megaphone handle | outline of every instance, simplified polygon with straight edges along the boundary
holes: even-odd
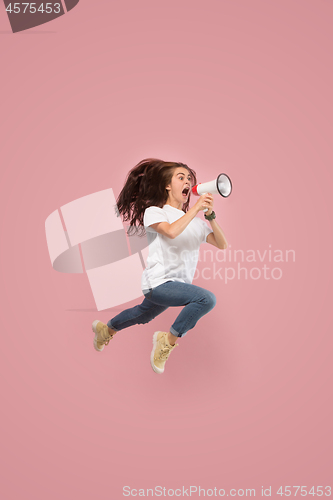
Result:
[[[208,208],[205,208],[203,211],[204,213],[208,211]],[[207,193],[202,193],[205,194]]]

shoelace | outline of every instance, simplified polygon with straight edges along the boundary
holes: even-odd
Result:
[[[168,346],[164,346],[166,347],[160,349],[159,359],[161,360],[168,359],[168,357],[173,347],[176,347],[175,346],[170,346],[172,345]]]
[[[106,347],[109,343],[111,339],[112,340],[114,335],[110,335],[108,332],[106,333],[107,337],[105,340],[103,337],[103,333],[104,333],[102,329],[101,336],[102,337],[101,340]]]
[[[111,339],[112,341],[113,337],[114,336],[109,336],[111,337],[104,341],[103,339],[104,346],[105,345],[106,347],[109,343]]]

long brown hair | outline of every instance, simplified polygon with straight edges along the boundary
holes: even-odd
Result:
[[[171,181],[175,169],[179,167],[185,168],[190,172],[192,185],[196,184],[196,173],[183,163],[177,162],[167,162],[153,158],[149,158],[141,161],[128,173],[124,186],[117,199],[117,210],[118,214],[123,216],[123,221],[130,221],[130,225],[128,231],[129,235],[135,233],[144,234],[143,225],[143,218],[145,210],[150,206],[156,206],[162,208],[166,202],[168,197],[168,192],[165,188]],[[190,192],[188,198],[182,209],[186,212],[189,208]]]

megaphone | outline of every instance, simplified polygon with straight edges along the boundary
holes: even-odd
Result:
[[[232,184],[230,179],[227,174],[222,173],[218,175],[216,180],[211,181],[204,183],[200,183],[196,185],[192,188],[192,193],[197,196],[200,196],[206,193],[219,194],[224,198],[228,197],[231,193],[232,189]],[[207,211],[208,209],[203,210]]]

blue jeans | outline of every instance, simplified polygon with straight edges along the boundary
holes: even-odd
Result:
[[[216,303],[216,298],[213,293],[195,285],[174,281],[168,281],[144,293],[145,298],[141,304],[125,310],[110,320],[107,324],[113,330],[118,331],[136,324],[143,324],[149,322],[168,308],[168,307],[185,306],[177,317],[170,329],[171,333],[178,337],[184,336],[186,332],[194,327],[199,319],[213,309]]]

